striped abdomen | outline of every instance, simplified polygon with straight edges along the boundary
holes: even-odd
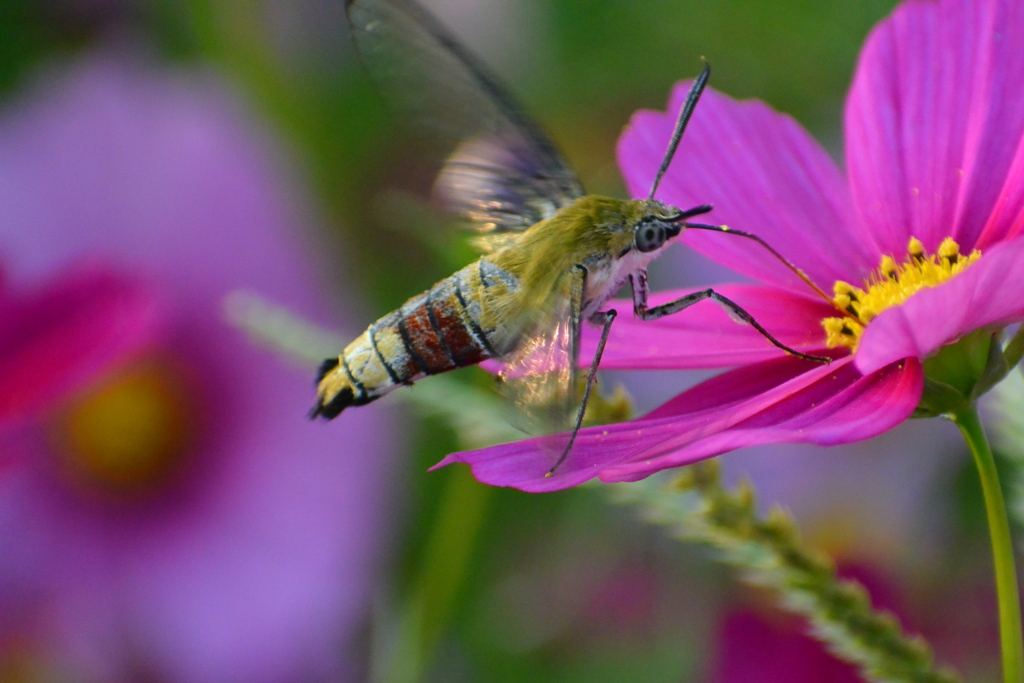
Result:
[[[506,354],[515,344],[514,337],[495,315],[496,305],[516,292],[518,285],[516,278],[484,257],[435,285],[428,291],[410,299],[403,306],[375,322],[338,357],[327,359],[321,367],[315,408],[311,416],[336,417],[344,408],[369,403],[402,384],[410,384],[423,377],[474,364]]]

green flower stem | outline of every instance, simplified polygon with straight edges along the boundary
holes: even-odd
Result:
[[[974,457],[981,481],[993,551],[1001,641],[1004,683],[1024,683],[1024,638],[1022,634],[1020,604],[1012,542],[1006,508],[993,455],[977,414],[976,407],[972,404],[953,415],[953,420],[961,430]]]

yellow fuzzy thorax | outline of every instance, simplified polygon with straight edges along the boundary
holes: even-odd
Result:
[[[878,269],[866,278],[867,289],[855,287],[844,281],[837,281],[834,286],[833,302],[837,308],[847,312],[848,316],[825,318],[822,323],[827,335],[827,347],[832,348],[843,346],[856,350],[865,327],[873,318],[886,309],[902,304],[912,295],[923,289],[937,286],[958,274],[980,258],[982,252],[975,250],[966,256],[960,254],[959,245],[949,237],[941,243],[936,254],[925,254],[922,243],[916,237],[909,240],[907,258],[899,265],[892,256],[882,256]]]
[[[517,237],[508,246],[488,257],[497,265],[514,274],[520,281],[520,304],[529,307],[541,302],[558,284],[558,279],[576,264],[584,263],[596,255],[614,256],[630,245],[633,239],[633,227],[649,210],[644,200],[622,200],[588,194],[547,219],[536,224]]]

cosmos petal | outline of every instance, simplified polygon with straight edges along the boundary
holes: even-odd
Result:
[[[1024,171],[1021,144],[1024,127],[1024,62],[1016,52],[1024,39],[1024,16],[1015,0],[965,2],[947,0],[932,3],[906,2],[872,32],[863,50],[846,106],[846,149],[852,193],[866,229],[881,253],[902,254],[911,235],[920,238],[928,251],[934,251],[944,237],[952,236],[966,252],[977,246],[984,230],[984,246],[1008,234],[1024,203],[1016,181]]]
[[[810,443],[829,446],[859,441],[875,437],[907,420],[920,402],[923,383],[923,371],[916,358],[894,363],[872,374],[864,375],[857,371],[853,363],[844,363],[848,358],[833,362],[834,370],[798,391],[789,393],[757,414],[716,432],[705,431],[691,439],[677,435],[651,449],[640,458],[603,470],[599,477],[606,482],[637,480],[664,469],[690,463],[749,446],[783,443]]]
[[[451,454],[435,467],[460,462],[471,464],[475,478],[486,484],[509,486],[532,492],[556,490],[573,486],[596,476],[606,481],[631,480],[740,447],[766,443],[807,441],[824,444],[844,443],[877,435],[906,419],[920,399],[922,377],[916,360],[898,364],[865,378],[852,366],[851,357],[840,358],[828,366],[815,366],[795,358],[787,357],[732,370],[694,387],[641,419],[630,422],[582,430],[569,457],[553,477],[544,476],[558,456],[543,447],[544,439],[534,439],[485,449]]]
[[[918,292],[901,305],[881,312],[866,328],[856,354],[856,365],[861,372],[870,373],[896,360],[909,357],[926,358],[941,347],[974,330],[990,325],[1001,326],[1024,319],[1024,237],[996,245],[983,254],[980,259],[961,273],[939,286]]]
[[[97,269],[84,269],[66,274],[29,297],[16,299],[0,295],[0,422],[24,416],[47,403],[59,399],[126,354],[130,354],[150,340],[155,328],[155,301],[137,281]]]
[[[986,224],[975,247],[984,250],[994,243],[1024,236],[1024,136],[1017,142],[1016,153],[1001,190]]]
[[[838,169],[818,143],[792,119],[757,101],[738,102],[709,88],[702,97],[676,155],[658,190],[657,197],[684,209],[709,202],[716,207],[706,220],[759,235],[828,291],[835,280],[858,279],[877,264],[877,255],[864,241],[856,228],[848,188]],[[680,82],[673,91],[667,113],[646,111],[636,113],[617,144],[619,165],[632,196],[646,197],[671,135],[677,113],[690,85]],[[756,243],[741,238],[695,230],[684,232],[683,241],[704,255],[736,271],[766,283],[801,291],[807,287]]]
[[[701,302],[681,312],[652,321],[642,321],[627,313],[633,308],[631,301],[612,301],[606,306],[624,312],[613,324],[601,363],[602,369],[680,369],[729,367],[776,358],[784,353],[753,328],[734,321],[724,309],[712,301]],[[826,303],[781,288],[744,284],[715,285],[714,290],[738,304],[780,341],[800,351],[811,352],[824,348],[825,337],[821,324],[822,319],[835,314],[834,309]],[[581,358],[585,361],[593,356],[601,332],[596,326],[585,325]],[[659,305],[698,290],[662,291],[649,297],[651,305]]]

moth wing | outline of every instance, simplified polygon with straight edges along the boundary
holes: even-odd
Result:
[[[516,242],[517,236],[522,233],[507,231],[493,231],[477,235],[470,240],[470,244],[478,251],[483,254],[490,254],[512,245]]]
[[[584,194],[583,186],[549,137],[524,111],[493,74],[440,24],[431,14],[412,0],[348,0],[346,7],[353,38],[366,65],[395,104],[411,114],[410,120],[444,148],[442,154],[448,156],[435,185],[435,194],[448,209],[467,217],[484,236],[477,245],[488,251],[500,242],[486,239],[491,234],[521,232]]]
[[[514,351],[501,359],[504,365],[499,374],[502,393],[514,406],[523,423],[522,428],[531,434],[549,434],[565,431],[571,423],[577,402],[579,339],[580,330],[578,297],[573,277],[562,276],[554,289],[531,315],[521,340]]]
[[[568,167],[554,168],[553,159],[544,157],[542,150],[518,132],[498,136],[486,135],[467,140],[448,158],[435,184],[435,193],[447,208],[468,218],[485,237],[520,232],[549,217],[584,194],[582,186]]]

